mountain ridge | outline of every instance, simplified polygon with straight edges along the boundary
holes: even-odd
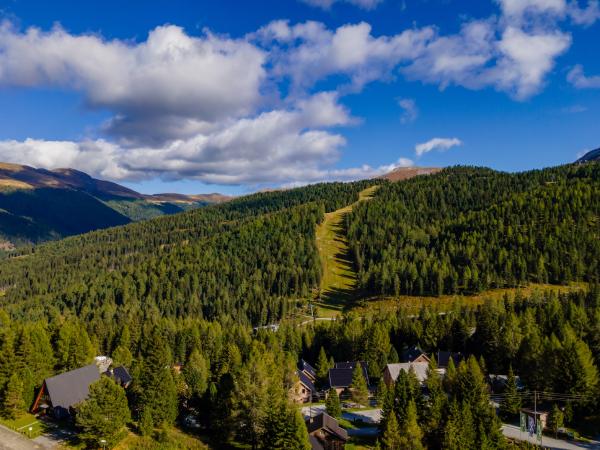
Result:
[[[51,170],[23,165],[7,163],[0,163],[0,251],[9,251],[18,246],[38,243],[137,221],[180,212],[212,204],[228,201],[231,197],[215,193],[190,195],[169,193],[143,194],[114,182],[94,178],[86,173],[75,169],[63,168]]]

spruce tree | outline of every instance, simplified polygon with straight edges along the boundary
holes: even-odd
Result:
[[[104,376],[90,386],[90,392],[88,398],[77,407],[76,424],[82,430],[79,436],[91,446],[97,446],[101,439],[105,439],[110,447],[114,445],[118,440],[126,425],[130,420],[130,413],[124,389],[118,385],[108,377]]]
[[[210,374],[209,369],[209,365],[207,361],[200,352],[196,349],[191,354],[187,362],[184,367],[183,373],[185,381],[191,391],[192,395],[198,396],[202,396],[208,387],[208,382]]]
[[[388,392],[388,388],[382,376],[379,380],[377,387],[377,391],[376,395],[377,405],[381,408],[382,408],[385,402]]]
[[[423,450],[424,448],[422,443],[423,435],[422,431],[417,422],[417,410],[415,400],[410,400],[407,407],[406,416],[404,423],[400,428],[401,439],[399,448],[409,450]]]
[[[342,412],[340,400],[336,389],[332,388],[328,391],[326,402],[326,410],[329,415],[335,418],[339,418],[342,416]]]
[[[401,448],[402,440],[397,420],[394,413],[391,413],[386,422],[386,426],[381,439],[382,448],[386,450],[398,450]]]
[[[350,386],[353,401],[359,405],[368,406],[368,401],[369,393],[367,384],[364,376],[362,367],[361,363],[357,363],[356,367],[354,369],[352,377],[352,382]]]
[[[25,412],[26,406],[23,397],[23,383],[20,376],[16,374],[11,375],[6,386],[2,403],[2,412],[4,416],[11,419],[15,419]]]
[[[328,377],[329,370],[331,367],[324,349],[321,345],[318,356],[316,367],[316,373],[317,381],[321,384],[325,383]]]
[[[506,388],[504,392],[504,397],[500,404],[500,413],[504,420],[509,420],[514,419],[519,412],[521,407],[521,400],[517,389],[516,378],[511,365],[509,368]]]
[[[564,414],[558,406],[554,404],[548,417],[548,421],[547,425],[550,430],[554,432],[556,438],[557,437],[559,429],[564,426]]]
[[[441,427],[447,403],[447,396],[443,390],[441,377],[437,371],[437,367],[435,360],[431,359],[427,372],[427,378],[425,382],[428,393],[424,417],[424,427],[428,444],[431,448],[436,448],[440,447],[442,438],[441,433]]]

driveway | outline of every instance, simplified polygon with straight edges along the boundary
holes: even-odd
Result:
[[[10,429],[0,425],[0,450],[40,450],[46,448],[38,444],[37,444],[23,436],[19,433],[11,430]]]
[[[544,448],[567,450],[580,450],[584,449],[593,450],[600,450],[600,442],[596,441],[589,444],[573,442],[555,439],[545,436],[543,438],[543,444]],[[534,444],[538,443],[535,437],[530,437],[528,433],[521,433],[519,427],[505,424],[502,428],[502,431],[505,436],[512,439],[526,441]]]

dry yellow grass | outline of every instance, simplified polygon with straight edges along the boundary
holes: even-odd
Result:
[[[323,274],[320,285],[320,298],[316,298],[316,303],[319,308],[318,315],[322,317],[331,317],[339,314],[353,296],[356,289],[356,275],[353,264],[348,255],[348,244],[344,228],[344,217],[351,212],[354,206],[360,202],[370,199],[373,195],[378,186],[373,186],[362,191],[357,202],[332,212],[326,214],[323,222],[317,227],[316,234],[317,247],[319,252]]]
[[[25,182],[9,179],[0,179],[0,190],[4,188],[21,189],[33,189],[33,186]]]
[[[370,313],[383,313],[392,312],[400,308],[419,311],[424,305],[436,309],[444,310],[456,305],[474,307],[483,304],[485,300],[489,299],[494,300],[501,300],[505,295],[513,296],[518,292],[525,297],[532,295],[536,292],[553,291],[561,293],[587,289],[587,283],[571,283],[565,286],[556,285],[531,283],[525,286],[517,288],[505,288],[488,290],[475,295],[445,295],[437,297],[404,296],[392,297],[375,297],[363,300],[354,310],[362,315]]]

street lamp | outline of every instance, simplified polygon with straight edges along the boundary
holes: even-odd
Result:
[[[100,439],[100,442],[102,446],[102,449],[105,450],[105,446],[107,442],[105,439]]]

